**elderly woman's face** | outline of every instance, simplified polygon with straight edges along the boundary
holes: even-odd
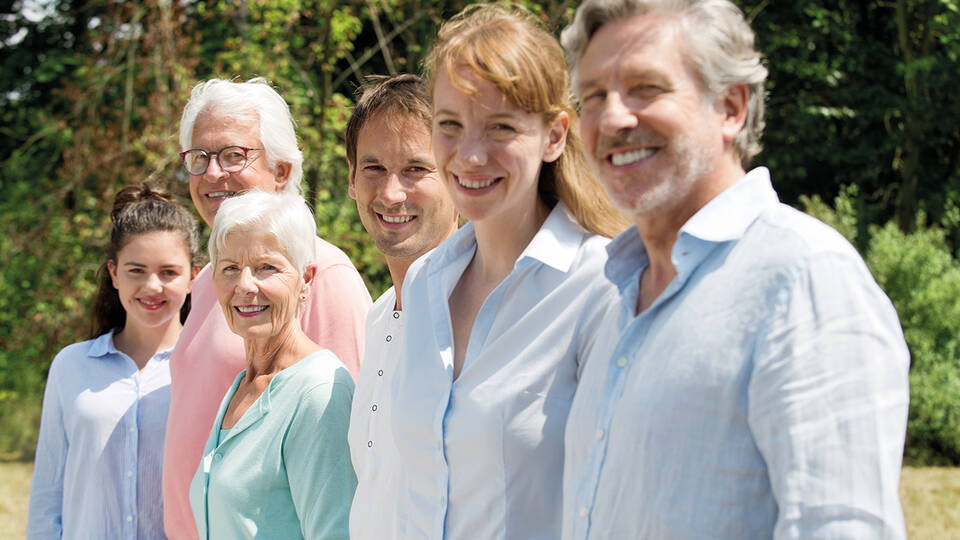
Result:
[[[218,300],[231,330],[246,340],[261,340],[280,335],[296,318],[299,296],[307,292],[306,284],[295,266],[288,258],[277,239],[272,235],[264,232],[244,230],[234,230],[227,235],[213,267],[215,286]]]

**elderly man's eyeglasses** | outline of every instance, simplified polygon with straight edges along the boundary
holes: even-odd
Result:
[[[180,154],[184,167],[189,174],[196,176],[204,174],[209,166],[211,156],[216,156],[217,162],[221,169],[229,173],[234,173],[243,170],[248,164],[248,152],[252,150],[260,150],[264,148],[254,148],[235,145],[225,147],[216,152],[210,152],[196,148],[185,151]]]

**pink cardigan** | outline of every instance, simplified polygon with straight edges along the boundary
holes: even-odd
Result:
[[[197,539],[197,532],[189,501],[188,491],[221,401],[237,375],[246,365],[242,338],[230,331],[216,298],[210,265],[206,265],[197,276],[192,289],[191,310],[170,360],[171,382],[171,401],[166,432],[162,477],[165,533],[173,540]],[[320,238],[316,238],[316,250],[319,267],[301,318],[302,327],[311,339],[334,352],[356,378],[363,352],[365,316],[372,301],[361,277],[348,258],[341,250]]]

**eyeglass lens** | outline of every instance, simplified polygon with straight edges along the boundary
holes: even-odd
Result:
[[[189,173],[193,175],[199,175],[204,173],[208,166],[211,155],[215,155],[221,169],[227,172],[237,172],[243,169],[245,165],[247,157],[247,152],[245,148],[238,146],[230,146],[224,148],[217,152],[209,153],[199,149],[193,149],[186,152],[184,156],[184,164]]]

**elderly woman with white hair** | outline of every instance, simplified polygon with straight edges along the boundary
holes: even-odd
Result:
[[[354,384],[348,371],[332,352],[317,345],[303,332],[297,316],[316,271],[314,247],[315,224],[309,209],[297,194],[255,191],[224,201],[217,213],[208,246],[217,298],[231,331],[243,338],[247,364],[223,399],[190,488],[190,501],[200,538],[348,538],[349,509],[356,483],[346,436]]]

